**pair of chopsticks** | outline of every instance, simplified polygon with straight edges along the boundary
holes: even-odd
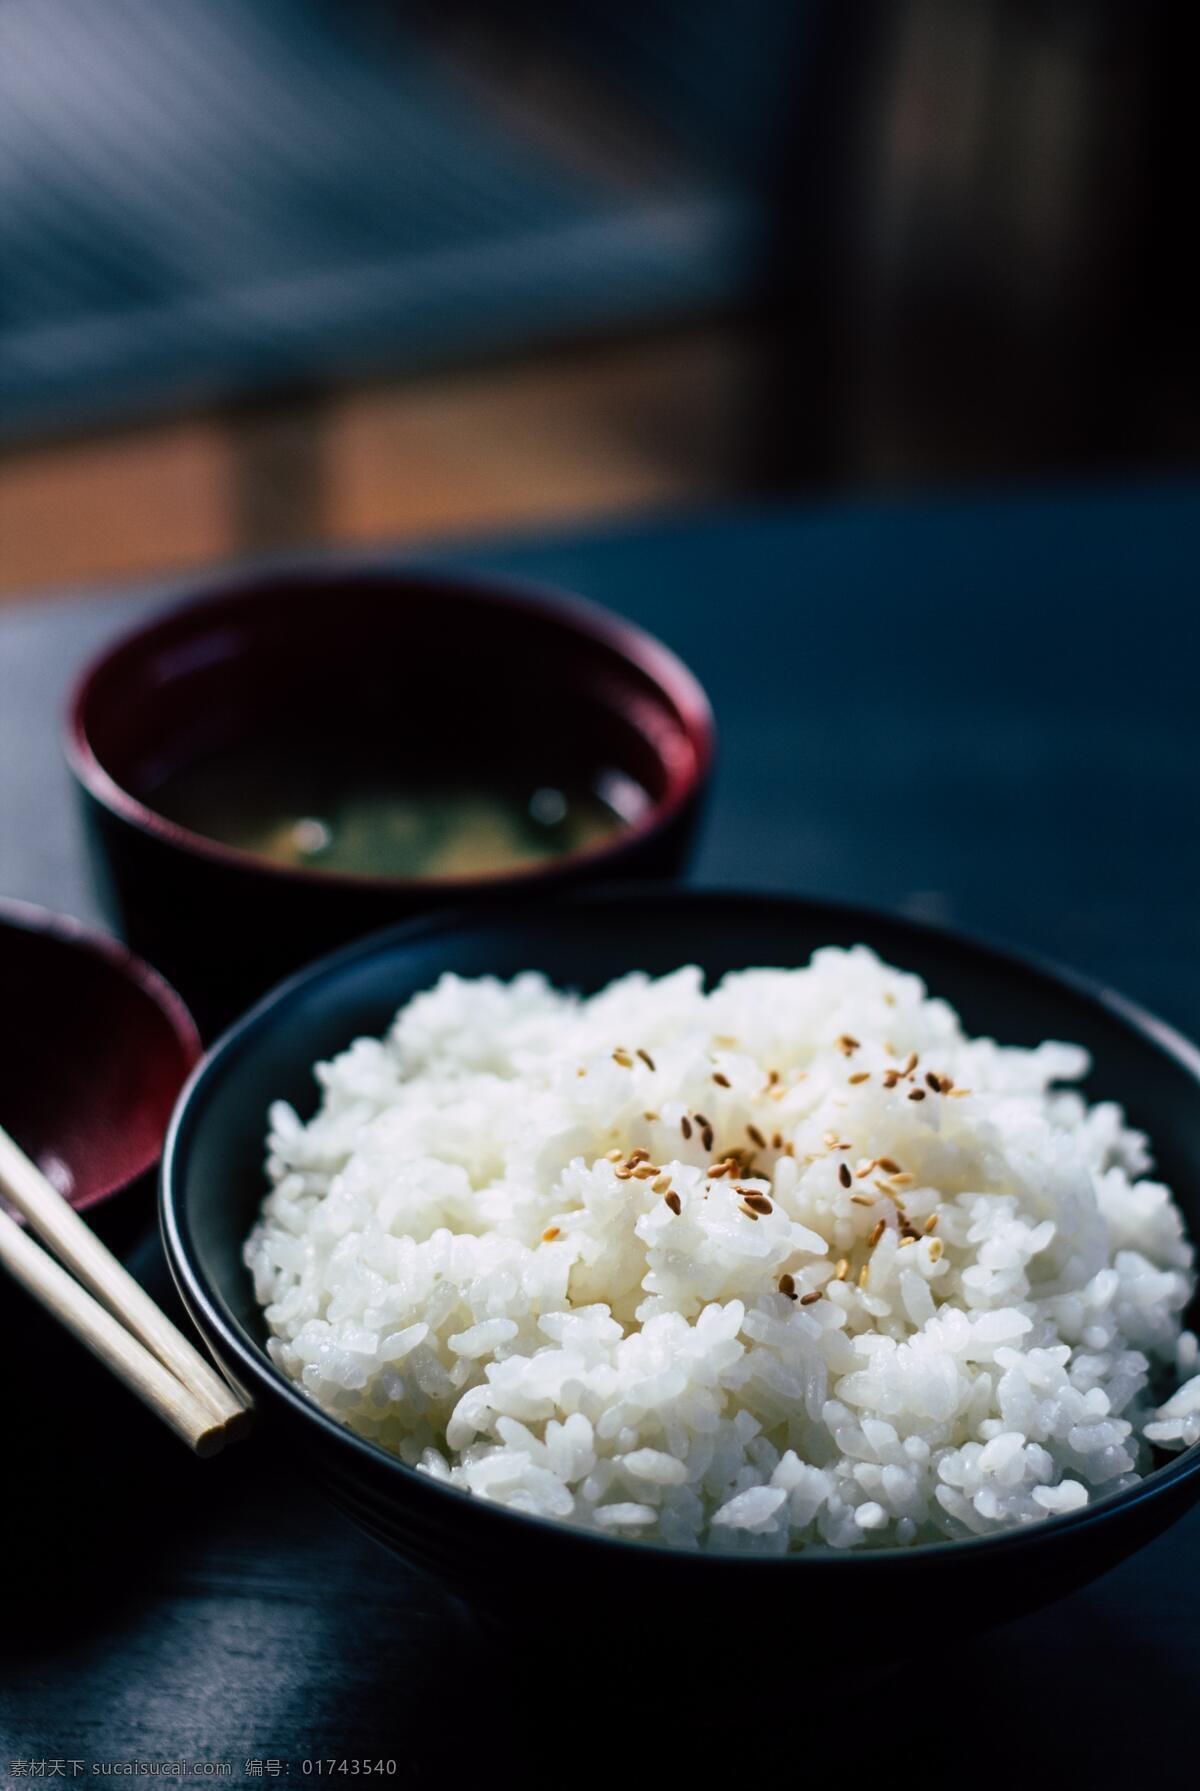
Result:
[[[55,1252],[52,1257],[7,1213],[0,1210],[0,1263],[200,1456],[212,1455],[249,1428],[251,1408],[184,1337],[13,1140],[0,1127],[0,1191]]]

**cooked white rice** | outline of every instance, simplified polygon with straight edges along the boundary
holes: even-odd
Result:
[[[1150,1466],[1150,1444],[1176,1448],[1200,1441],[1197,1338],[1180,1324],[1194,1284],[1180,1213],[1119,1108],[1055,1086],[1085,1073],[1086,1052],[1061,1042],[1020,1050],[966,1037],[952,1008],[862,948],[820,950],[806,969],[732,973],[707,995],[694,967],[657,980],[634,974],[583,1000],[530,973],[509,983],[448,977],[404,1007],[385,1041],[361,1040],[317,1071],[323,1101],[307,1126],[283,1103],[270,1112],[269,1195],[245,1251],[277,1364],[325,1410],[428,1474],[515,1509],[634,1538],[757,1552],[892,1545],[984,1534],[1072,1510],[1133,1481]]]

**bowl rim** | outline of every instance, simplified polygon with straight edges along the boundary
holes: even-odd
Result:
[[[536,893],[584,870],[596,875],[619,872],[626,855],[666,829],[695,801],[712,774],[717,733],[711,703],[697,677],[674,651],[640,625],[580,595],[540,581],[405,562],[393,566],[345,557],[322,561],[295,561],[229,577],[189,590],[104,645],[86,660],[70,689],[63,721],[63,749],[70,771],[89,796],[122,821],[169,846],[212,863],[269,878],[281,884],[333,892],[394,892],[436,903],[459,902],[483,888],[495,887],[507,894]],[[692,751],[689,767],[667,766],[667,790],[632,821],[622,823],[608,839],[543,861],[483,875],[430,878],[364,874],[280,864],[259,854],[226,844],[169,819],[123,786],[99,759],[88,729],[88,709],[99,681],[115,662],[138,655],[196,620],[217,624],[222,617],[284,588],[311,590],[333,581],[357,587],[458,595],[543,621],[610,650],[646,676],[675,710]]]
[[[165,1140],[160,1171],[160,1225],[167,1259],[181,1296],[207,1341],[212,1333],[251,1384],[318,1429],[344,1459],[398,1475],[401,1485],[418,1496],[448,1499],[477,1525],[491,1525],[499,1543],[517,1524],[530,1536],[552,1536],[581,1548],[674,1564],[693,1561],[701,1572],[764,1571],[908,1572],[935,1559],[981,1559],[1047,1543],[1094,1527],[1110,1514],[1155,1500],[1169,1488],[1193,1480],[1192,1498],[1200,1497],[1200,1441],[1152,1469],[1134,1485],[1108,1493],[1077,1510],[988,1535],[953,1538],[884,1550],[809,1551],[779,1556],[723,1549],[683,1550],[661,1542],[630,1539],[521,1512],[423,1474],[323,1411],[277,1368],[261,1345],[246,1346],[239,1326],[207,1278],[180,1195],[179,1170],[204,1092],[297,995],[371,956],[440,934],[495,928],[530,917],[529,905],[514,904],[482,914],[466,909],[425,915],[381,929],[318,960],[276,986],[216,1041],[180,1092]],[[539,918],[574,912],[679,904],[717,911],[729,905],[864,926],[882,923],[990,960],[997,970],[1020,970],[1098,1007],[1200,1084],[1200,1047],[1179,1030],[1100,980],[1058,964],[1050,958],[967,931],[860,904],[747,890],[641,883],[576,892],[537,907]]]
[[[135,987],[160,1013],[181,1050],[186,1074],[184,1087],[199,1066],[204,1052],[198,1028],[181,996],[157,970],[114,937],[78,919],[20,899],[4,897],[0,899],[0,930],[38,934],[103,961],[127,982]],[[81,1215],[120,1195],[156,1167],[162,1158],[162,1144],[129,1174],[107,1182],[78,1199],[69,1196],[70,1206]]]

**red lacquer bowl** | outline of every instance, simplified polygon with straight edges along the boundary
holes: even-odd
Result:
[[[286,974],[336,945],[432,908],[540,898],[589,881],[673,876],[682,866],[712,766],[713,730],[710,706],[697,681],[669,649],[629,622],[579,599],[497,579],[358,567],[328,561],[211,590],[152,620],[104,651],[82,674],[69,709],[66,743],[106,910],[115,928],[182,991],[205,1031],[217,1028]],[[643,793],[637,814],[603,843],[531,865],[468,879],[341,875],[277,863],[191,830],[157,810],[155,791],[164,772],[194,764],[253,733],[284,742],[305,728],[308,753],[337,754],[339,742],[364,736],[398,777],[409,767],[474,766],[485,778],[535,751],[555,782],[555,766],[612,774]]]
[[[99,1208],[138,1189],[149,1194],[175,1097],[202,1053],[197,1030],[182,1000],[156,972],[113,940],[75,920],[21,903],[0,901],[0,1122],[76,1209],[95,1219]]]

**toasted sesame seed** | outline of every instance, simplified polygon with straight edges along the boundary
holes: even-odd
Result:
[[[660,1194],[666,1193],[670,1186],[670,1176],[666,1172],[658,1175],[653,1184],[653,1191]]]
[[[822,1141],[828,1149],[833,1149],[839,1142],[837,1133],[828,1129],[822,1135]]]
[[[707,1152],[712,1152],[714,1140],[714,1135],[712,1127],[706,1124],[703,1129],[701,1135],[701,1140],[703,1147]]]
[[[605,1159],[611,1162],[616,1163],[622,1161],[623,1153],[618,1149],[614,1148],[605,1153]]]
[[[952,1090],[954,1085],[953,1080],[948,1074],[942,1073],[939,1079],[942,1094],[947,1094]]]
[[[949,1098],[966,1098],[972,1093],[972,1089],[957,1087],[948,1091]]]
[[[890,1089],[894,1088],[900,1079],[899,1071],[889,1068],[883,1072],[882,1081],[885,1088]]]
[[[880,1218],[876,1223],[868,1239],[868,1248],[874,1248],[881,1238],[886,1227],[886,1219]]]
[[[941,1077],[933,1072],[927,1072],[924,1079],[928,1087],[931,1091],[936,1093],[941,1092]]]
[[[728,1089],[731,1085],[728,1078],[721,1072],[717,1071],[712,1074],[712,1081],[719,1086]]]
[[[739,1210],[747,1217],[752,1220],[757,1221],[759,1214],[744,1201],[739,1204]]]
[[[856,1176],[860,1179],[862,1179],[869,1175],[876,1166],[878,1159],[864,1159],[859,1159],[855,1172]]]
[[[861,1194],[855,1194],[851,1196],[851,1203],[869,1207],[875,1204],[875,1197]]]
[[[747,1134],[756,1145],[760,1148],[766,1148],[766,1139],[763,1133],[754,1125],[750,1124],[745,1127]]]
[[[894,1197],[895,1190],[892,1184],[884,1178],[876,1178],[874,1185],[880,1192],[889,1197]]]
[[[935,1262],[939,1260],[944,1251],[944,1241],[939,1237],[933,1237],[930,1241],[930,1250],[929,1248],[930,1259]]]
[[[774,1068],[770,1068],[767,1072],[768,1085],[772,1086],[778,1083],[780,1079],[780,1072]]]
[[[682,1135],[685,1140],[690,1140],[692,1133],[692,1128],[691,1123],[687,1116],[682,1116],[680,1123]]]
[[[865,1289],[867,1285],[870,1269],[870,1262],[868,1261],[861,1266],[857,1280],[860,1289]]]
[[[907,1098],[911,1101],[916,1102],[924,1100],[925,1096],[925,1090],[916,1088],[909,1091]]]
[[[917,1066],[919,1059],[918,1053],[913,1049],[909,1054],[902,1067],[901,1074],[907,1076],[911,1074]]]
[[[849,1076],[848,1081],[849,1085],[856,1086],[861,1084],[870,1079],[870,1071],[859,1071]]]
[[[881,1157],[877,1159],[878,1167],[882,1169],[889,1174],[896,1174],[900,1172],[900,1165],[893,1159],[889,1157]]]
[[[783,1137],[781,1132],[777,1131],[772,1135],[771,1148],[778,1150],[783,1149],[784,1145]]]
[[[698,1126],[702,1127],[709,1126],[711,1123],[705,1115],[697,1111],[694,1116],[695,1122]]]
[[[636,1054],[653,1073],[657,1069],[654,1061],[650,1054],[643,1048],[638,1048]]]
[[[705,1173],[711,1178],[717,1178],[725,1176],[730,1172],[727,1159],[710,1163]]]
[[[903,1234],[900,1243],[899,1248],[905,1248],[916,1242],[917,1234],[912,1232]]]
[[[635,1179],[650,1180],[660,1175],[659,1166],[647,1162],[634,1170]]]
[[[789,1273],[784,1273],[780,1278],[778,1283],[779,1291],[786,1297],[793,1300],[796,1296],[794,1277]]]
[[[835,1279],[839,1282],[844,1282],[847,1276],[849,1268],[849,1259],[844,1257],[838,1260],[835,1271]]]
[[[891,1179],[894,1186],[903,1187],[911,1186],[915,1181],[915,1176],[907,1172],[897,1172],[892,1175]]]
[[[622,1049],[617,1049],[612,1052],[613,1060],[623,1067],[632,1068],[633,1059],[627,1052]]]
[[[678,1216],[681,1212],[681,1202],[680,1197],[676,1191],[672,1190],[665,1195],[665,1203],[674,1214]]]
[[[845,1188],[849,1189],[853,1183],[853,1178],[851,1172],[847,1163],[843,1161],[839,1166],[838,1173],[840,1183]]]
[[[820,1290],[814,1290],[802,1296],[799,1302],[800,1306],[806,1306],[818,1301],[822,1298],[822,1294]]]
[[[794,1158],[795,1154],[795,1147],[793,1142],[790,1140],[782,1145],[783,1154]]]
[[[618,1166],[615,1170],[615,1174],[616,1178],[623,1181],[633,1178],[633,1171],[623,1166]]]
[[[842,1033],[835,1041],[836,1046],[843,1054],[848,1056],[860,1047],[860,1041],[848,1034]]]
[[[542,1241],[551,1242],[560,1235],[560,1227],[556,1226],[549,1226],[542,1234]]]
[[[744,1195],[745,1204],[751,1207],[757,1212],[764,1215],[769,1215],[773,1210],[772,1202],[764,1195],[756,1192],[751,1192]]]
[[[939,1214],[935,1212],[929,1215],[925,1221],[923,1229],[926,1234],[932,1233],[937,1227],[939,1220]]]
[[[634,1167],[638,1164],[645,1161],[649,1158],[649,1151],[643,1147],[639,1147],[630,1152],[626,1160],[630,1167]]]
[[[655,1122],[659,1120],[660,1116],[658,1112],[653,1110],[645,1110],[642,1117],[649,1122]]]

